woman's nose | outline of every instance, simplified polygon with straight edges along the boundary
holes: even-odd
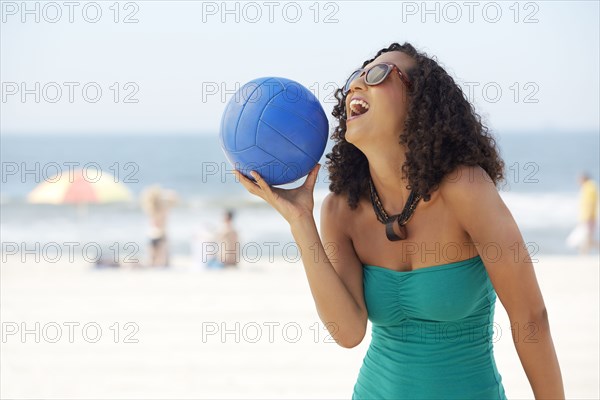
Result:
[[[352,81],[351,82],[349,86],[349,90],[352,91],[358,86],[359,87],[364,88],[364,78],[365,72],[363,71]]]

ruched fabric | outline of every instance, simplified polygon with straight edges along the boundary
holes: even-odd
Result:
[[[496,367],[493,352],[494,331],[493,320],[496,295],[480,255],[466,260],[408,271],[396,271],[372,265],[363,265],[364,292],[369,318],[372,324],[372,340],[365,356],[355,384],[352,399],[395,399],[426,400],[449,399],[506,400],[501,376]]]

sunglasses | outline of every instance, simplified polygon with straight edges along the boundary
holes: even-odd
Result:
[[[358,69],[351,74],[345,84],[342,92],[345,97],[350,90],[350,87],[353,81],[364,74],[365,75],[364,82],[368,85],[373,86],[382,83],[390,73],[394,70],[398,72],[400,78],[408,88],[411,88],[411,83],[395,64],[389,63],[379,63],[366,70],[362,68]]]

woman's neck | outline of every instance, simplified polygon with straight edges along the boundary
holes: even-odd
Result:
[[[383,157],[381,154],[373,158],[373,162],[369,157],[369,171],[377,194],[385,210],[388,215],[395,215],[401,213],[410,194],[410,190],[405,188],[408,184],[408,179],[403,179],[401,168],[405,160],[404,152],[401,154],[397,153],[393,156]]]

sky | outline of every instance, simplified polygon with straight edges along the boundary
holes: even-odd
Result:
[[[497,133],[543,132],[599,132],[599,3],[595,1],[474,2],[349,1],[265,2],[133,1],[62,2],[2,1],[0,33],[0,130],[2,134],[36,133],[113,134],[131,133],[142,134],[169,133],[212,134],[218,131],[222,113],[237,88],[255,78],[278,75],[296,81],[314,91],[329,118],[334,104],[331,94],[362,62],[393,42],[407,42],[436,59],[463,89],[487,125]]]

